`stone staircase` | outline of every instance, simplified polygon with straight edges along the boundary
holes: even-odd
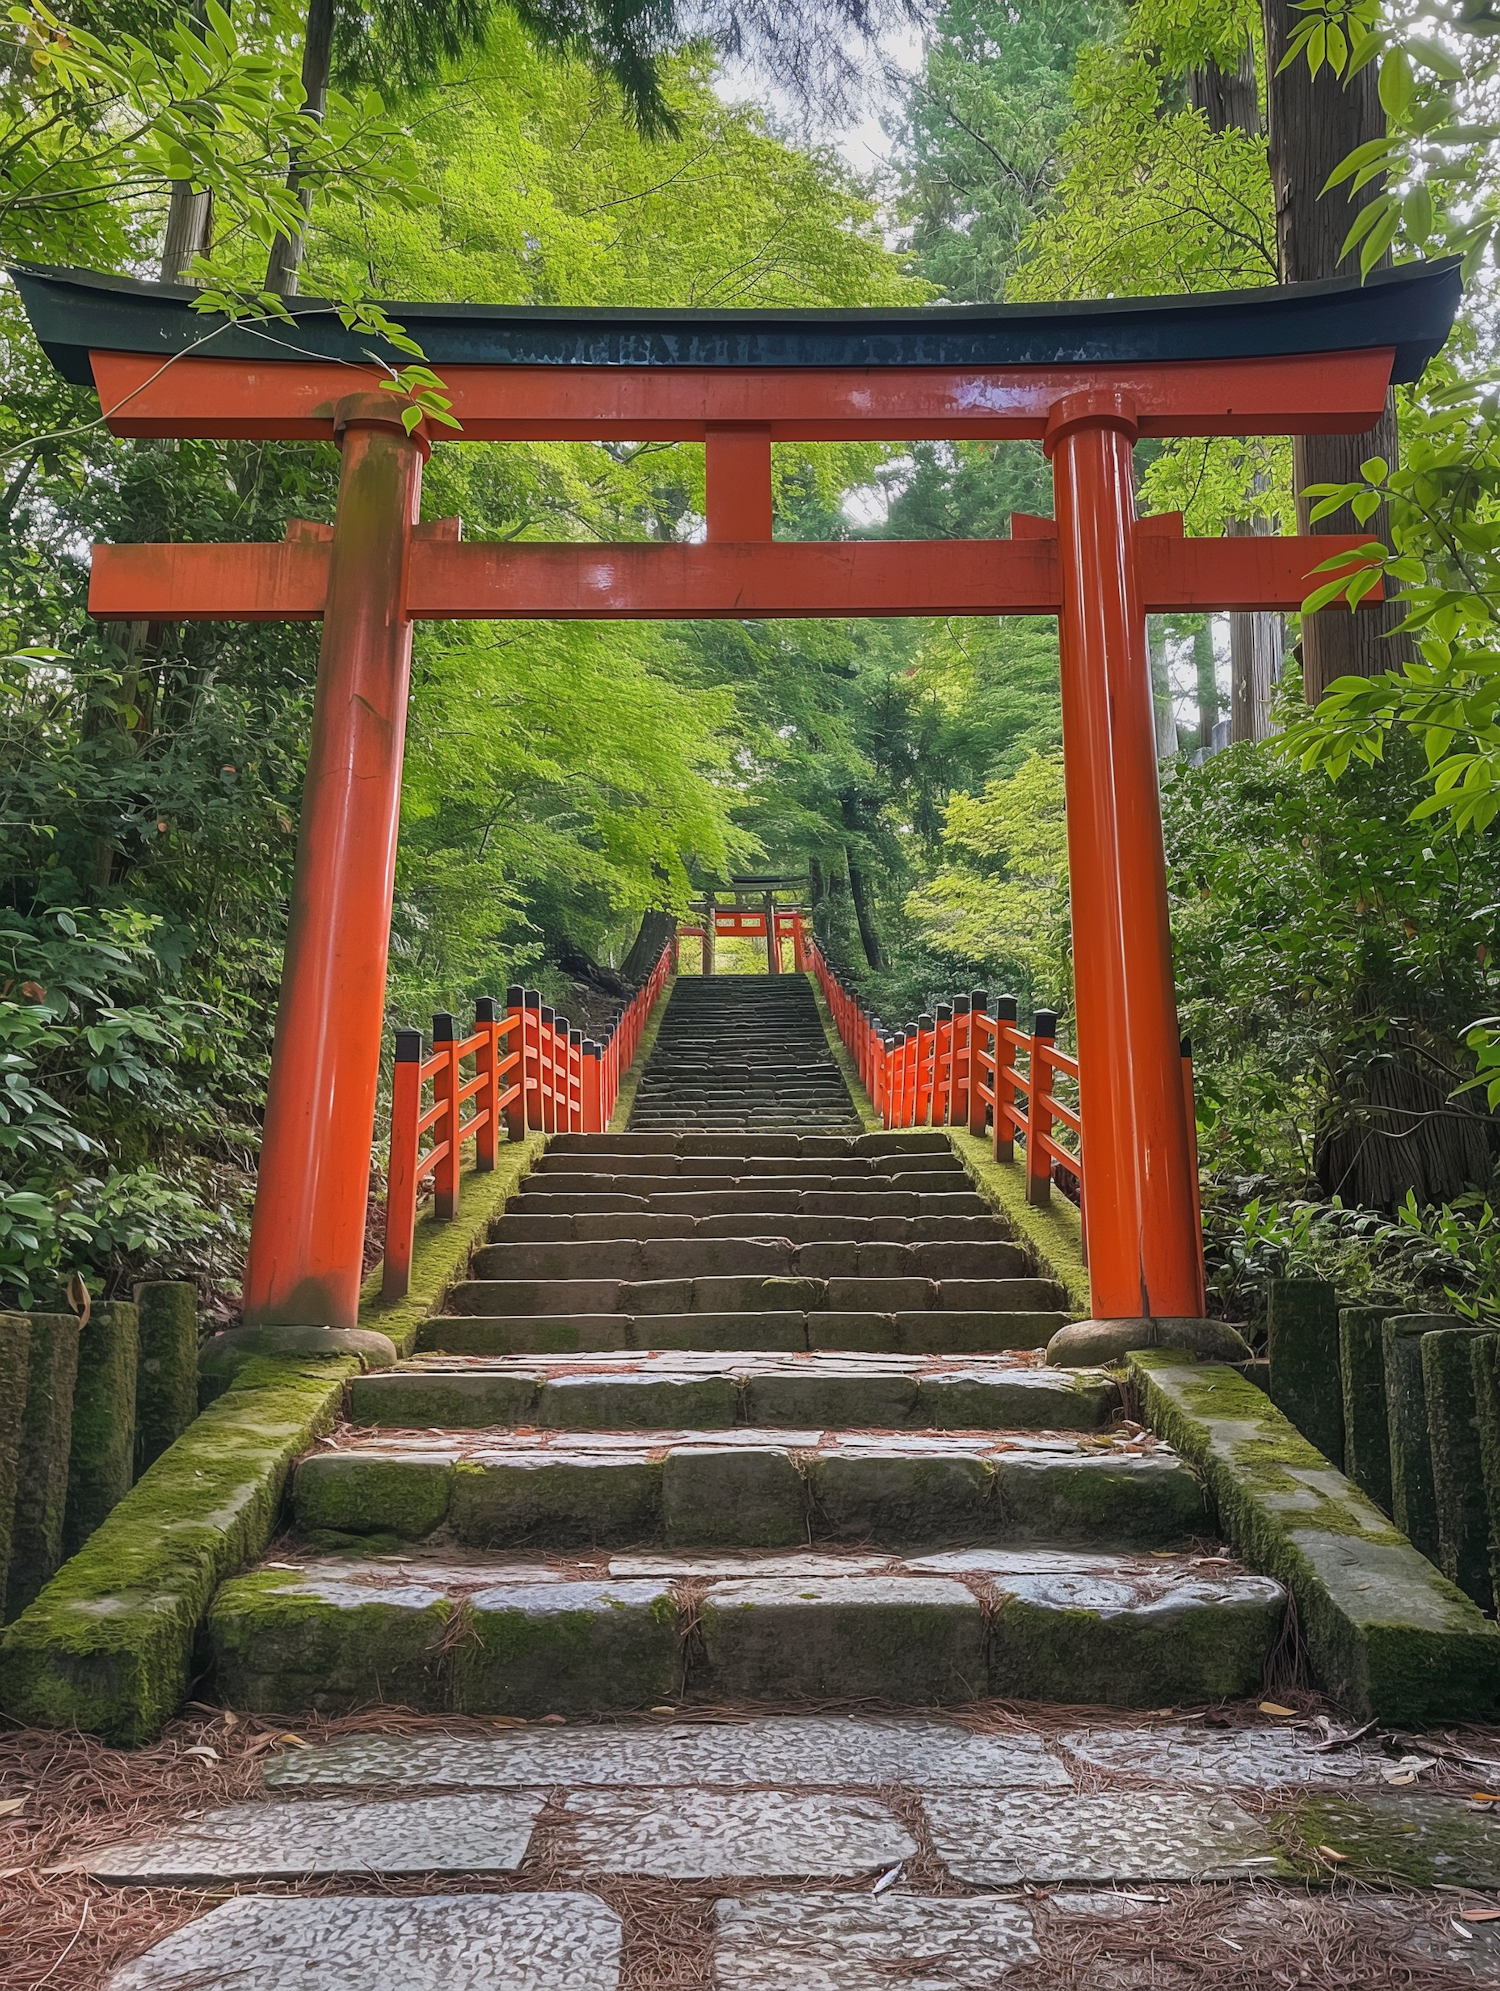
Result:
[[[348,1422],[300,1463],[292,1490],[296,1530],[262,1567],[221,1587],[209,1623],[218,1694],[235,1708],[335,1712],[371,1704],[528,1717],[737,1701],[767,1705],[867,1698],[918,1705],[1010,1697],[1151,1707],[1255,1692],[1282,1620],[1283,1591],[1220,1553],[1199,1479],[1168,1449],[1121,1417],[1116,1385],[1104,1372],[1046,1369],[1039,1351],[1064,1318],[1061,1292],[1036,1276],[940,1131],[865,1134],[827,1047],[809,984],[800,978],[728,977],[677,982],[626,1132],[553,1139],[407,1362],[352,1384]]]

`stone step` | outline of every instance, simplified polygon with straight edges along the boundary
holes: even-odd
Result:
[[[896,1314],[824,1311],[698,1312],[676,1314],[508,1315],[432,1315],[418,1330],[417,1347],[423,1351],[473,1355],[660,1350],[915,1353],[960,1354],[1042,1349],[1068,1318],[1057,1312],[974,1312],[939,1308]]]
[[[302,1459],[292,1483],[292,1510],[305,1533],[423,1539],[437,1532],[466,1549],[674,1548],[765,1549],[842,1542],[901,1549],[968,1544],[1088,1545],[1092,1550],[1169,1548],[1207,1531],[1208,1516],[1201,1484],[1173,1452],[1152,1443],[1066,1434],[743,1428],[731,1432],[641,1431],[356,1432]]]
[[[632,1316],[777,1311],[896,1314],[935,1311],[1055,1317],[1060,1326],[1065,1320],[1053,1282],[1030,1279],[958,1279],[937,1281],[918,1277],[804,1277],[775,1269],[789,1255],[770,1240],[749,1240],[737,1247],[743,1257],[747,1245],[764,1244],[760,1270],[748,1273],[638,1279],[596,1278],[479,1279],[455,1283],[447,1296],[454,1313],[488,1317],[553,1315],[574,1316],[618,1313]]]
[[[868,1554],[799,1553],[760,1558],[633,1555],[583,1561],[417,1557],[288,1559],[278,1548],[278,1563],[225,1582],[210,1609],[208,1640],[217,1694],[246,1711],[341,1714],[377,1702],[427,1712],[519,1716],[602,1714],[676,1703],[871,1698],[904,1705],[957,1704],[989,1696],[1145,1708],[1253,1695],[1281,1625],[1285,1596],[1278,1585],[1220,1559],[981,1549],[898,1559]],[[455,1745],[475,1767],[489,1743],[468,1738]],[[559,1780],[528,1771],[525,1781],[545,1786]]]
[[[733,1214],[706,1218],[633,1211],[537,1215],[508,1210],[489,1225],[489,1239],[495,1243],[545,1243],[648,1239],[739,1238],[747,1235],[744,1219]],[[793,1243],[986,1243],[1003,1251],[1002,1267],[1019,1274],[1025,1270],[1025,1253],[1011,1242],[1007,1227],[998,1217],[896,1218],[851,1218],[780,1215],[775,1219],[774,1234]]]
[[[857,1177],[826,1175],[792,1176],[766,1174],[747,1177],[698,1175],[652,1176],[607,1173],[603,1169],[536,1172],[526,1179],[528,1192],[551,1196],[621,1194],[647,1198],[650,1207],[660,1198],[679,1198],[686,1195],[732,1195],[749,1200],[740,1205],[745,1208],[775,1208],[781,1197],[828,1194],[859,1198],[861,1202],[887,1195],[961,1195],[972,1191],[963,1170],[866,1174]],[[759,1199],[768,1197],[774,1200],[763,1205]]]
[[[473,1281],[584,1280],[611,1277],[621,1280],[658,1280],[730,1275],[781,1274],[824,1280],[873,1279],[966,1284],[978,1280],[1017,1288],[1003,1299],[969,1299],[961,1304],[1003,1307],[1009,1298],[1022,1307],[1056,1307],[1063,1303],[1057,1283],[1023,1277],[1024,1256],[1018,1247],[996,1242],[864,1243],[830,1241],[793,1244],[777,1236],[611,1239],[557,1243],[501,1241],[478,1248],[473,1259]],[[893,1300],[891,1310],[944,1302],[918,1295]],[[847,1303],[830,1297],[826,1304],[879,1305],[879,1294]],[[1022,1298],[1019,1287],[1033,1289]]]
[[[950,1155],[954,1152],[946,1136],[938,1130],[880,1131],[850,1136],[800,1135],[794,1132],[778,1135],[748,1133],[644,1132],[630,1131],[593,1134],[560,1134],[549,1140],[547,1155],[637,1155],[666,1154],[743,1157],[747,1159],[889,1155]]]
[[[962,1177],[966,1174],[959,1156],[922,1153],[867,1155],[788,1155],[621,1154],[611,1150],[558,1152],[549,1147],[534,1164],[532,1177],[574,1176],[637,1177],[689,1186],[722,1181],[759,1183],[770,1177],[810,1186],[826,1180],[858,1187],[884,1186],[892,1175],[918,1173]]]
[[[838,1191],[723,1190],[673,1191],[645,1196],[637,1191],[550,1193],[542,1185],[548,1178],[528,1177],[510,1207],[524,1214],[579,1214],[617,1210],[700,1216],[725,1215],[764,1217],[795,1214],[853,1217],[902,1216],[981,1216],[991,1214],[989,1206],[974,1192],[920,1193],[892,1190]]]
[[[778,1353],[673,1351],[648,1354],[587,1354],[539,1362],[524,1358],[420,1357],[401,1368],[358,1375],[351,1383],[348,1414],[353,1425],[413,1429],[531,1426],[565,1430],[784,1427],[1095,1430],[1106,1423],[1118,1407],[1118,1389],[1104,1372],[1052,1369],[1017,1354],[970,1357],[865,1355],[824,1352],[789,1359]]]

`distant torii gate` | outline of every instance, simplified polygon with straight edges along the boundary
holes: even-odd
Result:
[[[1414,380],[1446,339],[1461,287],[1454,262],[1283,289],[1059,306],[974,306],[838,311],[681,311],[394,305],[452,394],[460,435],[407,432],[365,336],[345,332],[329,305],[293,298],[295,327],[230,325],[193,312],[192,292],[61,270],[14,273],[39,340],[67,378],[94,386],[118,436],[338,440],[344,462],[335,526],[292,522],[283,545],[133,545],[95,548],[90,609],[115,619],[322,619],[324,627],[245,1295],[248,1323],[347,1328],[356,1325],[414,619],[1058,614],[1081,1104],[1089,1138],[1091,1296],[1095,1318],[1132,1322],[1197,1314],[1200,1255],[1174,993],[1144,615],[1152,611],[1297,609],[1318,563],[1364,542],[1348,537],[1184,539],[1180,519],[1136,520],[1131,448],[1138,437],[1364,432],[1378,420],[1391,383]],[[462,544],[456,520],[418,524],[421,474],[432,440],[680,440],[707,445],[706,544]],[[1039,438],[1053,464],[1056,520],[1017,518],[1007,541],[786,543],[772,541],[771,445],[776,441],[1002,439]]]

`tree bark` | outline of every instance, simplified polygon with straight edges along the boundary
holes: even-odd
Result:
[[[1265,612],[1230,612],[1229,621],[1231,668],[1230,726],[1232,742],[1256,742],[1269,738],[1272,689],[1279,677],[1284,646],[1284,628],[1280,614]],[[1251,521],[1230,521],[1228,532],[1234,536],[1266,535],[1270,524],[1259,516]]]
[[[676,929],[677,920],[674,914],[658,909],[649,909],[643,914],[637,935],[619,970],[621,981],[628,987],[638,987],[646,980],[664,947]]]
[[[1204,625],[1193,636],[1193,654],[1196,677],[1196,692],[1199,717],[1198,744],[1201,754],[1206,757],[1213,752],[1213,730],[1219,721],[1220,713],[1217,667],[1211,621],[1205,620]]]
[[[1165,622],[1160,616],[1148,616],[1147,621],[1148,652],[1150,663],[1157,758],[1159,762],[1176,757],[1179,750],[1174,702],[1171,686]]]
[[[1302,56],[1277,74],[1298,17],[1288,0],[1262,0],[1268,77],[1268,134],[1281,282],[1295,284],[1358,271],[1357,258],[1345,266],[1340,255],[1348,229],[1362,207],[1383,189],[1380,177],[1351,197],[1346,184],[1322,193],[1330,172],[1357,146],[1384,135],[1385,121],[1377,93],[1377,64],[1368,64],[1347,84],[1325,67],[1314,78]],[[1393,606],[1383,605],[1353,613],[1337,607],[1303,619],[1304,695],[1315,704],[1331,682],[1344,675],[1375,676],[1403,661],[1405,643],[1387,635],[1401,617]],[[1311,436],[1294,438],[1294,471],[1299,531],[1321,533],[1363,532],[1388,543],[1388,517],[1384,506],[1362,527],[1346,508],[1313,525],[1303,492],[1309,484],[1357,481],[1360,463],[1374,455],[1395,463],[1398,444],[1394,399],[1389,395],[1381,421],[1364,436]]]
[[[854,858],[846,853],[846,860],[850,891],[862,944],[869,967],[873,970],[883,970],[887,965],[874,917],[872,901],[867,877]]]
[[[301,78],[305,94],[305,111],[320,121],[325,109],[330,76],[336,0],[310,0],[306,27]],[[305,227],[292,236],[278,235],[271,249],[264,288],[283,296],[296,295],[305,239]],[[287,186],[300,200],[305,218],[310,213],[311,190],[301,184],[299,162],[294,157],[288,170]]]
[[[1260,119],[1253,49],[1247,40],[1235,69],[1226,71],[1211,59],[1203,66],[1189,71],[1187,81],[1189,102],[1203,113],[1212,131],[1217,133],[1236,128],[1254,136],[1260,129]]]

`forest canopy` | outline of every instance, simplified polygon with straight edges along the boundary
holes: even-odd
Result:
[[[434,8],[104,0],[11,6],[0,63],[0,245],[5,258],[186,281],[217,307],[272,319],[292,291],[335,298],[350,324],[388,328],[390,301],[825,306],[1175,294],[1331,276],[1451,250],[1464,258],[1468,295],[1451,347],[1370,438],[1139,445],[1141,509],[1183,512],[1189,533],[1364,530],[1392,599],[1380,610],[1152,619],[1150,639],[1180,1005],[1194,1039],[1214,1303],[1253,1318],[1268,1272],[1336,1267],[1349,1288],[1500,1310],[1500,1246],[1491,1212],[1499,1074],[1500,671],[1494,310],[1496,50],[1456,4],[1412,24],[1377,1],[964,0],[872,10],[853,0],[770,9],[439,2]],[[39,353],[10,284],[0,287],[0,1304],[56,1304],[75,1270],[100,1294],[162,1272],[194,1277],[214,1319],[233,1316],[253,1181],[318,647],[306,625],[97,623],[85,610],[93,542],[276,540],[289,519],[331,520],[339,461],[325,444],[120,442]],[[819,937],[888,1021],[975,986],[1068,1014],[1071,972],[1056,629],[1049,618],[418,627],[387,1002],[392,1027],[526,981],[577,1019],[608,998],[641,926],[747,869],[804,878]],[[423,508],[481,540],[692,540],[704,531],[703,449],[687,445],[469,444],[434,451]],[[783,539],[1004,537],[1013,512],[1050,513],[1050,471],[1032,444],[777,446],[774,530]],[[880,67],[879,26],[916,21],[921,57],[884,87],[885,164],[861,174],[834,142]],[[724,85],[729,58],[762,79],[759,103]]]

